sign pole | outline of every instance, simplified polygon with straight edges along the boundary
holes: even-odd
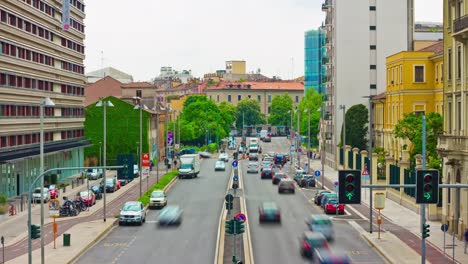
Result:
[[[443,243],[443,248],[444,256],[446,256],[446,233],[444,230]]]
[[[56,242],[57,226],[56,219],[54,216],[53,220],[54,219],[53,225],[54,241],[54,249],[56,249]]]
[[[0,241],[2,245],[2,263],[5,263],[5,249],[4,242],[4,238],[2,235]]]
[[[424,114],[422,117],[422,170],[426,169],[426,117]],[[426,247],[425,238],[424,234],[422,235],[421,244],[421,264],[425,264],[426,260]],[[422,233],[424,233],[423,230],[425,227],[426,220],[425,215],[426,204],[421,204],[420,224]]]
[[[378,213],[379,213],[378,216],[378,239],[380,239],[381,229],[381,211],[379,208]]]
[[[233,234],[234,246],[233,263],[235,264],[236,262],[236,237],[237,229],[236,231],[237,227],[237,221],[234,217],[233,226],[234,230]]]

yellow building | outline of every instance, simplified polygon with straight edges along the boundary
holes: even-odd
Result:
[[[468,8],[467,1],[443,0],[444,14],[444,77],[444,115],[444,134],[439,137],[438,151],[443,159],[443,169],[442,182],[454,184],[459,183],[468,184],[468,101],[467,72],[468,18]],[[453,232],[452,227],[456,227],[455,232],[459,238],[462,238],[463,232],[468,226],[468,192],[464,189],[443,189],[442,221],[449,224],[449,232]]]
[[[238,74],[246,74],[246,61],[226,61],[226,73],[229,74],[237,75]]]
[[[409,141],[395,138],[393,134],[393,130],[396,124],[403,118],[404,114],[413,113],[425,114],[435,112],[442,114],[443,100],[443,43],[439,42],[418,51],[404,51],[391,55],[386,58],[386,68],[387,72],[386,76],[387,84],[385,100],[384,104],[380,98],[381,103],[376,105],[376,122],[384,125],[376,133],[376,142],[380,142],[382,147],[388,152],[390,157],[400,161],[409,161],[409,155],[408,154],[411,147]]]

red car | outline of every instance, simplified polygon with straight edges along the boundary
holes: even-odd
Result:
[[[345,205],[343,204],[338,204],[338,201],[335,199],[330,199],[332,200],[328,200],[324,208],[324,210],[326,214],[331,213],[335,213],[336,215],[337,208],[337,204],[338,206],[338,213],[340,214],[344,214]]]
[[[287,177],[284,173],[280,172],[276,173],[275,173],[272,179],[272,183],[276,185],[277,184],[282,180],[280,179],[287,179]]]
[[[90,207],[96,203],[95,194],[91,191],[82,191],[77,194],[77,198],[82,200],[86,206]]]
[[[56,185],[51,185],[49,186],[49,190],[50,198],[53,199],[57,199],[59,196],[59,190],[58,190]]]
[[[265,167],[261,173],[261,179],[268,178],[272,178],[274,173],[271,169],[267,168],[266,169]]]
[[[116,185],[116,189],[119,190],[121,188],[121,184],[119,180],[115,180],[117,181]]]

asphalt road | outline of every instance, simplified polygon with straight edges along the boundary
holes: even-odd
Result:
[[[141,226],[118,226],[106,237],[99,242],[76,262],[85,264],[95,263],[212,263],[215,256],[219,218],[229,178],[230,166],[226,166],[226,172],[214,172],[215,158],[202,160],[200,176],[194,179],[179,179],[168,192],[168,204],[179,205],[184,210],[182,223],[180,227],[158,228],[156,221],[159,210],[150,210],[147,216],[147,222]]]
[[[308,230],[304,220],[311,214],[322,214],[323,212],[318,206],[314,205],[301,189],[297,187],[295,194],[278,194],[277,186],[272,184],[270,180],[260,180],[260,174],[247,174],[246,171],[247,160],[240,163],[243,170],[244,192],[246,200],[249,223],[251,235],[254,258],[256,264],[271,263],[310,263],[310,261],[301,257],[299,250],[299,238],[304,231]],[[334,242],[330,242],[330,247],[333,252],[345,252],[351,259],[355,263],[385,263],[381,256],[376,253],[360,236],[359,232],[348,223],[357,219],[350,219],[350,216],[337,216],[333,221],[335,232],[335,238]],[[280,207],[282,215],[282,224],[259,224],[259,217],[258,208],[264,201],[274,201]],[[264,153],[271,151],[284,153],[288,151],[289,146],[285,138],[273,138],[271,143],[260,143]],[[288,164],[284,169],[285,172],[289,172]],[[306,192],[314,191],[309,189]]]

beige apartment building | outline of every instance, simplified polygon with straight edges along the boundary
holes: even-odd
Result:
[[[85,79],[83,61],[85,57],[83,40],[85,36],[84,29],[85,6],[81,0],[75,0],[70,2],[70,28],[66,30],[62,29],[62,1],[26,0],[1,0],[0,5],[0,191],[8,197],[14,197],[25,193],[33,179],[40,174],[39,146],[40,142],[40,105],[49,97],[55,105],[44,106],[44,160],[45,168],[74,167],[83,165],[83,148],[89,144],[84,135],[84,123],[85,115],[83,107]],[[64,181],[69,177],[79,173],[76,171],[62,171],[56,174],[58,182]]]
[[[237,105],[239,101],[245,98],[249,98],[259,100],[261,111],[264,114],[269,114],[270,110],[271,102],[274,96],[286,93],[290,96],[295,107],[299,103],[304,95],[304,82],[299,82],[283,81],[281,82],[244,82],[240,83],[234,82],[222,82],[215,86],[208,87],[205,89],[206,95],[217,103],[223,102],[223,101]]]

